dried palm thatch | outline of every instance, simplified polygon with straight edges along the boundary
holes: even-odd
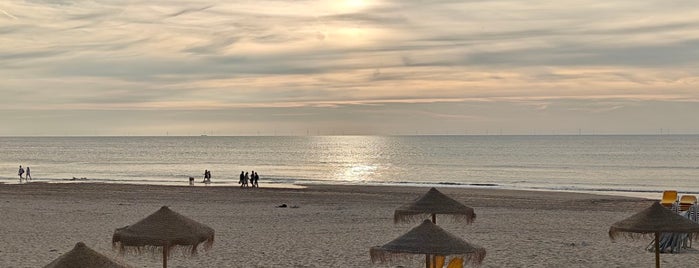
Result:
[[[196,255],[199,244],[203,244],[205,250],[211,249],[214,239],[214,230],[208,226],[195,221],[171,210],[167,206],[163,206],[156,212],[136,223],[125,227],[116,229],[113,235],[113,239],[112,243],[114,248],[118,248],[120,253],[128,252],[139,254],[145,252],[150,252],[154,254],[162,252],[164,266],[166,268],[167,258],[173,249],[180,249],[184,252],[190,255]]]
[[[86,246],[83,242],[78,242],[72,250],[62,255],[44,267],[45,268],[129,268],[130,266],[122,264],[99,253]]]
[[[657,201],[653,205],[625,219],[613,224],[608,231],[609,237],[613,240],[621,236],[633,239],[650,236],[654,236],[655,242],[656,267],[660,267],[659,260],[659,239],[660,233],[686,233],[696,237],[699,232],[699,224],[679,215],[664,207]]]
[[[625,219],[615,223],[609,228],[609,235],[612,240],[622,236],[634,239],[644,237],[652,237],[656,232],[667,233],[688,233],[696,235],[699,233],[699,224],[679,215],[656,202],[653,205]]]
[[[480,265],[485,257],[486,253],[485,249],[476,245],[471,244],[437,226],[429,220],[424,220],[422,224],[414,228],[405,234],[382,246],[372,247],[370,250],[371,261],[374,263],[379,262],[389,262],[404,258],[408,258],[413,255],[418,254],[427,256],[426,260],[429,265],[430,256],[436,255],[443,256],[455,256],[463,258],[464,261],[473,265]]]
[[[431,188],[427,193],[414,201],[404,205],[395,210],[394,215],[394,223],[405,222],[412,222],[425,219],[428,216],[432,216],[433,223],[436,223],[436,214],[450,215],[453,221],[462,221],[468,224],[472,223],[475,219],[476,215],[473,208],[468,207],[453,199],[441,193],[435,188]]]

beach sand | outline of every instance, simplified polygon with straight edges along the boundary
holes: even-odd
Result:
[[[79,183],[71,184],[30,183],[21,185],[0,185],[0,267],[42,267],[72,248],[80,240],[97,251],[136,267],[161,267],[160,256],[119,256],[111,247],[111,237],[115,229],[134,223],[166,205],[173,210],[214,228],[216,232],[213,248],[190,259],[176,252],[169,260],[169,267],[396,267],[390,265],[370,264],[369,247],[386,243],[406,232],[419,223],[393,225],[392,217],[395,208],[422,195],[429,188],[369,186],[310,186],[304,189],[242,189],[235,187],[193,187]],[[439,225],[448,231],[488,250],[482,267],[653,267],[654,255],[644,249],[651,239],[610,241],[607,232],[610,225],[650,205],[652,201],[638,198],[555,192],[520,191],[489,189],[439,188],[443,193],[474,208],[477,214],[477,220],[470,225],[437,219]],[[680,254],[661,254],[662,267],[690,267],[699,264],[699,251],[691,249]],[[419,258],[401,263],[407,267],[424,267]],[[276,208],[282,203],[299,208]]]

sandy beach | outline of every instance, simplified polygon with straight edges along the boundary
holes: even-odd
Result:
[[[427,192],[427,188],[407,187],[313,186],[303,189],[242,189],[235,187],[201,187],[79,183],[71,184],[30,183],[19,185],[0,185],[0,236],[4,242],[0,244],[0,267],[42,267],[69,250],[79,241],[98,251],[135,267],[162,267],[159,256],[119,256],[111,247],[111,237],[115,229],[134,223],[166,205],[175,211],[208,225],[216,231],[214,247],[194,258],[187,258],[175,253],[169,260],[169,267],[396,267],[388,265],[371,264],[368,251],[371,246],[385,244],[418,224],[393,224],[393,209]],[[450,232],[488,250],[482,267],[652,267],[653,254],[644,250],[650,239],[611,242],[606,232],[610,225],[650,205],[652,201],[645,199],[572,193],[521,191],[488,189],[440,188],[442,192],[475,209],[478,219],[471,225],[438,220],[438,224]],[[680,254],[662,254],[661,260],[662,267],[687,267],[699,263],[699,251],[691,249]],[[425,267],[417,260],[400,263],[407,267]],[[282,203],[299,208],[277,208]]]

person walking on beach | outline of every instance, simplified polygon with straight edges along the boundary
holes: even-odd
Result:
[[[244,187],[248,187],[249,185],[248,186],[249,177],[249,173],[247,172],[246,171],[244,175],[244,179],[243,183]]]
[[[211,181],[211,171],[209,170],[205,170],[204,179],[203,183],[209,184]]]
[[[27,181],[31,180],[31,177],[30,168],[28,165],[26,168],[26,172],[25,181]]]
[[[241,188],[243,188],[244,184],[244,175],[245,177],[244,171],[241,171],[239,178],[239,183]]]
[[[255,187],[254,182],[255,175],[255,171],[253,169],[250,173],[250,187],[253,188]]]
[[[259,176],[257,172],[254,172],[254,179],[253,183],[255,188],[259,188],[258,179],[259,181]]]
[[[21,165],[20,164],[18,172],[19,178],[19,182],[21,183],[22,181],[24,172],[25,172]]]

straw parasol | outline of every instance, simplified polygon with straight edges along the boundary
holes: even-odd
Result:
[[[45,268],[129,268],[130,266],[121,264],[95,251],[88,247],[82,242],[78,242],[72,250],[62,255],[44,267]]]
[[[372,263],[379,262],[385,262],[407,257],[417,254],[426,254],[426,267],[430,267],[430,256],[457,256],[474,265],[480,265],[485,257],[486,253],[485,249],[476,245],[472,245],[458,237],[444,230],[429,220],[425,219],[422,223],[405,234],[382,246],[372,247],[370,250],[371,259]]]
[[[686,218],[681,216],[662,206],[659,202],[655,202],[653,205],[625,219],[615,223],[609,228],[609,237],[613,240],[620,236],[625,236],[631,238],[637,238],[654,235],[655,243],[655,252],[656,268],[660,268],[659,255],[660,251],[659,246],[659,239],[660,233],[686,233],[695,236],[699,233],[699,225]]]
[[[394,223],[415,221],[417,219],[424,219],[424,215],[431,215],[433,223],[436,223],[436,214],[445,214],[450,216],[455,220],[460,220],[464,221],[468,224],[472,223],[476,216],[473,208],[468,207],[453,199],[443,194],[433,187],[424,195],[412,202],[404,205],[395,210],[394,215]]]
[[[167,206],[163,206],[156,212],[136,223],[125,227],[116,229],[113,236],[113,247],[119,249],[120,253],[127,251],[138,253],[145,251],[149,251],[155,254],[162,250],[163,258],[163,267],[167,267],[167,259],[172,249],[179,248],[193,256],[197,254],[197,246],[203,242],[205,250],[211,249],[214,239],[214,230],[206,225],[197,222],[171,210]]]

